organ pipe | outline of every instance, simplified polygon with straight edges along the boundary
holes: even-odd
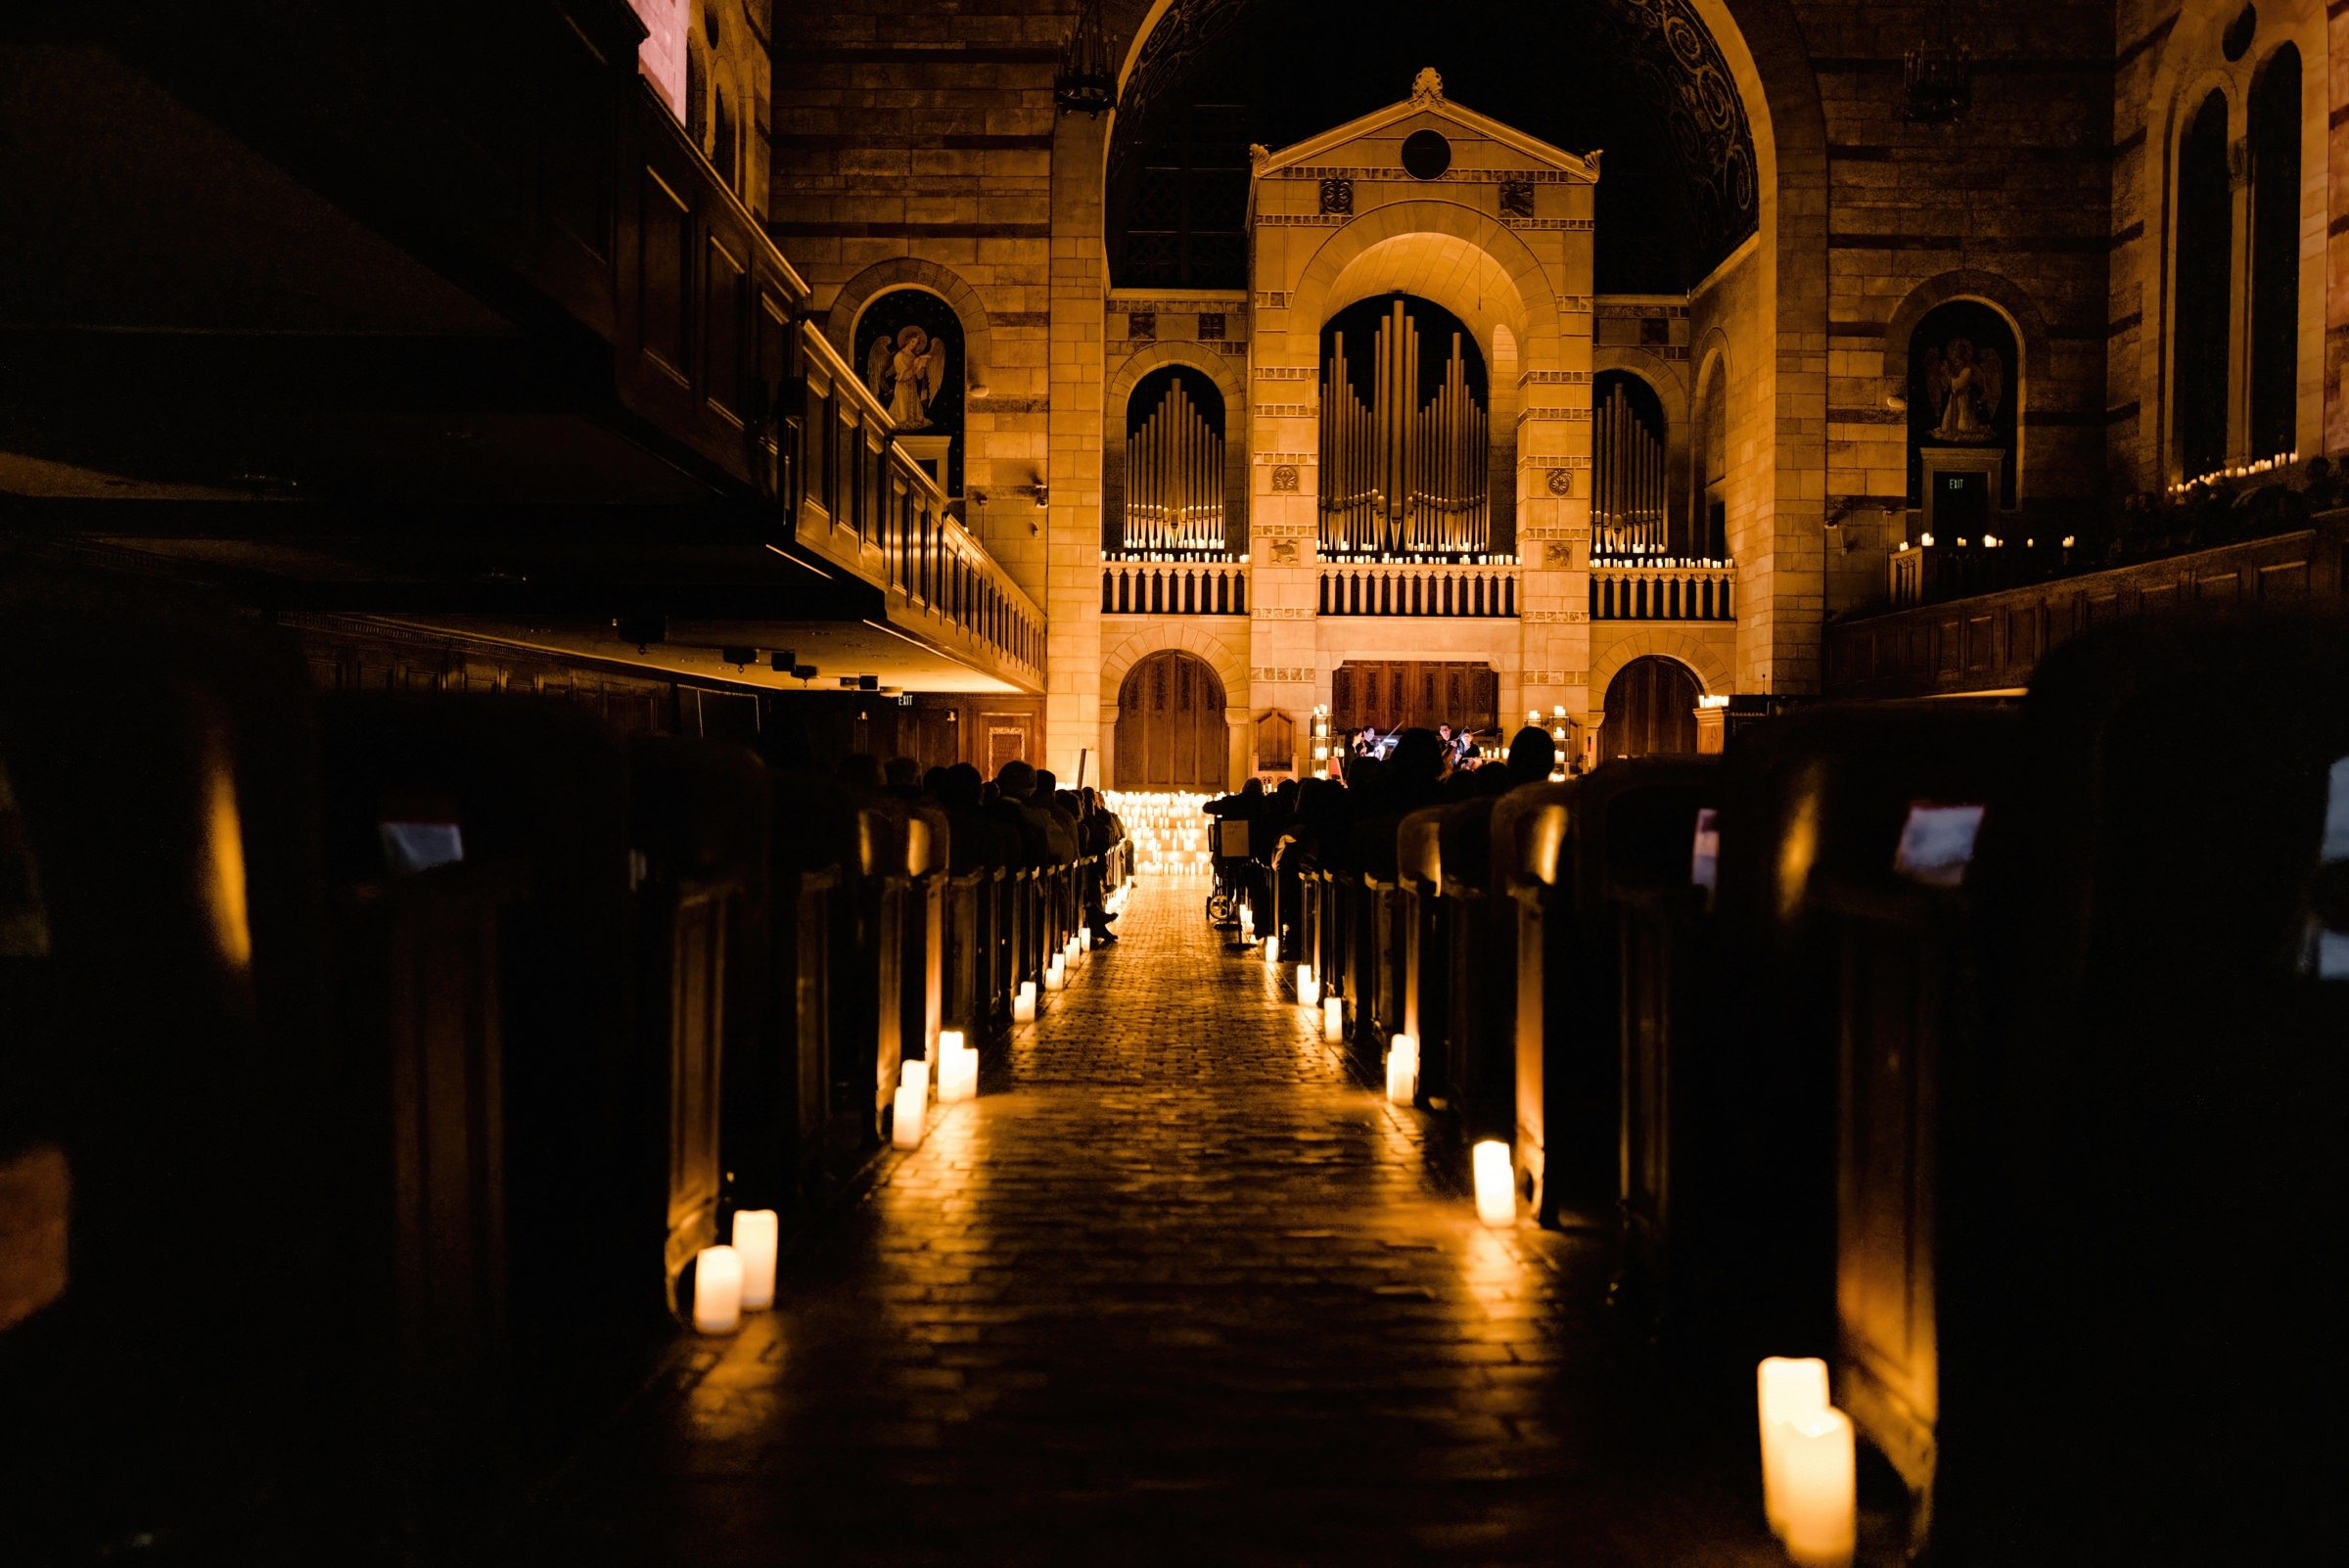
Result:
[[[1427,403],[1418,402],[1423,339],[1402,301],[1396,301],[1373,337],[1370,365],[1371,398],[1366,405],[1355,391],[1346,336],[1339,333],[1326,367],[1319,424],[1321,542],[1334,553],[1384,556],[1467,556],[1491,550],[1489,469],[1490,413],[1469,382],[1462,334],[1452,334],[1442,381]]]
[[[1126,491],[1122,544],[1128,551],[1223,552],[1226,548],[1223,441],[1177,381],[1137,430],[1128,437],[1126,448]]]
[[[1663,440],[1635,411],[1624,387],[1619,381],[1594,412],[1593,451],[1595,459],[1594,511],[1595,554],[1608,557],[1665,556],[1668,552],[1667,457]]]

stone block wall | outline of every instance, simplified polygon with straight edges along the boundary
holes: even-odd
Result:
[[[1050,83],[1070,7],[1018,0],[970,0],[950,6],[924,0],[836,0],[825,5],[782,7],[776,20],[770,233],[808,279],[828,333],[846,347],[860,304],[891,284],[912,284],[947,296],[964,327],[967,343],[965,491],[969,524],[1038,604],[1048,602],[1047,548],[1033,490],[1040,475],[1049,486],[1054,302],[1054,112]],[[1069,248],[1099,250],[1097,215],[1091,236],[1066,234]]]

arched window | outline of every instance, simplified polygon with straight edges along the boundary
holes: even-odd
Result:
[[[714,167],[729,189],[738,189],[737,162],[738,159],[735,117],[725,90],[721,87],[716,91],[713,135],[712,159]]]
[[[1591,554],[1608,558],[1679,555],[1685,540],[1670,529],[1667,499],[1668,426],[1662,400],[1645,380],[1625,371],[1604,371],[1594,377],[1592,402],[1593,489],[1591,503]]]
[[[1104,509],[1108,549],[1214,554],[1229,553],[1224,398],[1209,375],[1193,367],[1169,365],[1149,372],[1135,387],[1128,402],[1122,462],[1110,465],[1111,493]]]
[[[2296,47],[2287,42],[2271,54],[2256,76],[2249,99],[2248,133],[2251,176],[2248,454],[2254,461],[2296,449],[2300,236],[2301,61]]]
[[[1707,559],[1728,560],[1726,496],[1727,492],[1727,418],[1726,360],[1717,355],[1703,374],[1695,412],[1693,440],[1695,464],[1691,493],[1690,529],[1694,555]]]
[[[2234,229],[2228,145],[2229,105],[2224,94],[2214,89],[2196,110],[2184,131],[2178,158],[2177,277],[2173,315],[2173,384],[2176,414],[2176,452],[2184,477],[2192,479],[2224,464],[2229,448],[2231,273]]]

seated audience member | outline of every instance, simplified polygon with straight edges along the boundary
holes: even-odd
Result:
[[[1554,770],[1557,759],[1554,739],[1547,730],[1530,725],[1520,729],[1512,739],[1504,771],[1512,786],[1546,781]]]

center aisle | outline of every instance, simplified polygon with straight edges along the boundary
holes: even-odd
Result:
[[[775,1312],[752,1316],[736,1338],[696,1343],[673,1378],[594,1439],[527,1531],[529,1557],[565,1562],[992,1564],[1535,1562],[1640,1565],[1774,1563],[1731,1429],[1702,1460],[1659,1425],[1669,1407],[1613,1348],[1602,1243],[1523,1226],[1505,1233],[1481,1228],[1455,1176],[1465,1158],[1418,1114],[1356,1086],[1286,986],[1205,926],[1196,880],[1137,885],[1117,946],[1090,955],[1041,1020],[987,1065],[980,1100],[934,1111],[928,1139],[786,1258]]]

